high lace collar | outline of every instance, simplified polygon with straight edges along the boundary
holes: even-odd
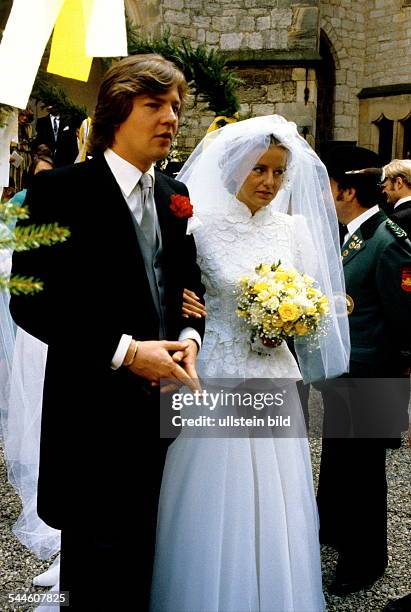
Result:
[[[230,198],[229,214],[227,219],[229,222],[236,223],[240,222],[247,223],[254,225],[261,225],[269,223],[272,221],[274,213],[272,202],[258,210],[253,215],[247,205],[234,196]]]

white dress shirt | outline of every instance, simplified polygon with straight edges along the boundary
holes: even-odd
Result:
[[[360,227],[364,222],[373,216],[380,211],[379,205],[375,205],[364,212],[347,224],[347,232],[344,237],[344,245],[346,241],[347,243],[348,238],[352,236]]]
[[[119,186],[123,196],[136,220],[140,224],[143,213],[141,202],[141,191],[138,183],[143,173],[136,167],[121,157],[110,149],[106,149],[104,156],[115,179]],[[112,359],[111,368],[118,369],[122,364],[133,337],[124,333],[120,339],[118,346]],[[198,332],[194,329],[190,327],[186,327],[181,332],[179,336],[179,341],[183,341],[187,339],[192,339],[196,341],[199,347],[201,347],[201,338]],[[154,165],[146,172],[152,176],[154,187],[155,176]]]
[[[56,139],[58,133],[60,122],[60,115],[55,115],[49,114],[50,118],[52,127],[53,133]],[[57,126],[57,130],[55,132],[54,126],[54,122],[56,121]]]
[[[394,206],[394,210],[403,203],[410,201],[411,201],[411,196],[407,196],[400,199],[396,202]]]

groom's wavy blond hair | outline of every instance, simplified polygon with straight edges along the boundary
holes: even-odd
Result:
[[[132,110],[135,97],[143,95],[165,93],[173,87],[177,87],[182,107],[187,95],[188,86],[183,73],[178,69],[176,65],[157,54],[141,54],[127,57],[117,62],[107,71],[101,84],[93,120],[88,149],[92,153],[101,152],[113,144],[115,131],[128,117]]]

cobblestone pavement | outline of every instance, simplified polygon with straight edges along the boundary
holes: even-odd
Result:
[[[411,549],[410,544],[411,522],[410,476],[411,472],[411,450],[407,447],[404,439],[401,449],[388,451],[387,462],[387,472],[389,491],[389,523],[388,527],[389,539],[389,565],[385,574],[369,591],[343,598],[327,595],[326,587],[332,577],[336,561],[336,554],[330,547],[322,546],[324,590],[327,602],[327,611],[332,612],[380,612],[388,599],[402,596],[411,591]],[[20,544],[11,531],[11,527],[20,513],[20,502],[13,489],[7,482],[2,454],[0,456],[0,593],[6,591],[21,591],[40,593],[48,590],[31,587],[32,577],[48,568],[49,562],[43,562],[39,560]],[[314,437],[310,440],[314,477],[315,482],[318,477],[321,443],[318,437]],[[32,606],[11,607],[1,603],[0,612],[11,610],[32,611]],[[313,425],[314,433],[319,427],[314,418]],[[296,610],[283,612],[305,612]]]

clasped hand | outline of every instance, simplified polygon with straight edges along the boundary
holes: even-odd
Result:
[[[195,366],[198,347],[195,341],[189,339],[182,342],[161,340],[162,341],[142,341],[140,342],[137,354],[132,364],[128,368],[137,375],[151,382],[153,386],[159,386],[161,378],[176,382],[164,386],[160,391],[167,392],[175,389],[182,385],[185,385],[194,391],[199,390],[198,379]]]

